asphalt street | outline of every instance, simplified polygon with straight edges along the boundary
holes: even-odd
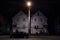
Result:
[[[36,37],[32,36],[29,38],[10,38],[10,36],[0,36],[0,40],[60,40],[60,36],[34,36]]]

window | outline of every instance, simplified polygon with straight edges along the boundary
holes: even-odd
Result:
[[[35,29],[39,29],[39,26],[35,26]]]
[[[17,21],[19,21],[19,18],[17,18]]]
[[[40,19],[41,23],[43,21],[41,17]]]
[[[16,25],[11,25],[14,27],[16,27]]]
[[[23,21],[25,21],[25,18],[23,18]]]
[[[36,29],[36,25],[34,28]]]
[[[40,16],[39,12],[38,14],[37,12],[37,16]]]
[[[37,26],[37,29],[39,29],[39,26]]]
[[[33,20],[36,21],[36,18]]]
[[[22,29],[25,29],[25,25],[23,25]]]

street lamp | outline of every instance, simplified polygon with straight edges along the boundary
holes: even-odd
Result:
[[[29,1],[27,2],[28,10],[28,15],[29,27],[29,35],[31,32],[31,19],[30,14],[31,2]]]
[[[30,14],[31,2],[29,1],[27,2],[28,10],[28,19],[30,22]]]

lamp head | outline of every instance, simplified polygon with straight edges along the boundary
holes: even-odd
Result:
[[[31,2],[29,0],[27,3],[28,8],[29,7],[31,6]]]

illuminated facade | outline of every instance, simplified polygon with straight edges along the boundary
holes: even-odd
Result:
[[[31,32],[32,34],[37,33],[43,32],[47,32],[47,24],[48,26],[47,22],[47,18],[39,11],[38,11],[32,16],[31,21]]]
[[[31,34],[40,33],[42,32],[47,33],[48,32],[47,29],[47,24],[48,26],[47,21],[47,17],[46,17],[39,11],[37,11],[31,18]],[[14,16],[12,21],[14,21],[12,23],[13,31],[14,33],[17,29],[19,32],[24,32],[28,33],[29,31],[29,22],[28,17],[24,12],[20,11],[21,12],[17,13],[18,14]]]

